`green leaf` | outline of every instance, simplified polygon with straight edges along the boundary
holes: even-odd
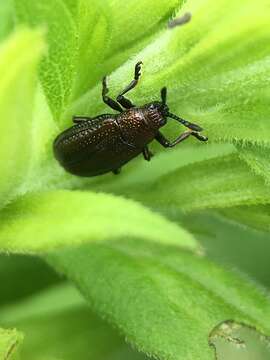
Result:
[[[230,220],[269,231],[268,209],[269,197],[267,152],[270,132],[269,121],[270,86],[269,77],[269,1],[195,0],[186,3],[177,16],[191,10],[191,23],[179,28],[165,29],[165,24],[182,2],[177,0],[157,1],[108,0],[104,2],[85,0],[50,0],[44,3],[30,0],[15,0],[16,16],[19,23],[47,29],[48,52],[40,67],[40,84],[35,88],[35,67],[42,52],[42,34],[34,40],[34,31],[24,30],[22,40],[18,34],[3,45],[5,62],[0,67],[3,74],[0,83],[0,114],[2,119],[0,148],[1,172],[0,187],[1,205],[0,252],[33,253],[49,260],[50,264],[76,283],[92,307],[121,331],[134,346],[150,355],[166,360],[213,359],[214,353],[209,346],[214,329],[228,320],[256,327],[258,336],[270,333],[269,300],[255,285],[244,278],[181,249],[199,250],[194,236],[177,224],[179,211],[215,208]],[[168,85],[168,103],[171,111],[203,126],[210,139],[210,145],[204,145],[192,139],[174,151],[161,152],[161,145],[152,145],[157,155],[149,167],[140,157],[127,165],[120,177],[106,176],[93,179],[80,179],[65,173],[53,158],[51,144],[59,129],[70,123],[73,114],[93,116],[106,111],[101,98],[100,77],[109,74],[110,96],[115,97],[132,78],[135,64],[139,59],[144,62],[142,79],[130,97],[138,106],[160,98],[159,88]],[[21,323],[26,331],[31,328],[27,358],[45,357],[62,358],[60,351],[66,343],[67,357],[76,357],[87,342],[83,334],[90,329],[82,321],[87,318],[87,311],[82,305],[47,311],[40,318],[40,312],[29,314],[38,308],[30,300],[26,307],[10,310],[14,315],[14,326]],[[182,130],[176,122],[170,121],[162,131],[173,140]],[[213,227],[201,218],[206,231],[222,232],[225,238],[231,234],[225,226]],[[166,214],[175,212],[175,220],[171,221],[136,202],[132,198]],[[199,240],[195,227],[196,220],[191,213],[187,226]],[[64,292],[54,297],[62,304],[73,296]],[[50,347],[43,341],[34,339],[42,333],[50,337]],[[12,8],[6,11],[8,25],[2,33],[9,33]],[[29,319],[15,317],[28,310]],[[47,304],[58,305],[53,297],[48,297]],[[60,352],[42,354],[55,346]],[[1,281],[10,280],[8,271]],[[5,82],[11,85],[3,92]],[[13,268],[20,272],[20,263]],[[76,328],[80,337],[76,341]],[[236,230],[231,237],[236,240]],[[54,190],[65,188],[73,191]],[[124,351],[123,358],[130,358]],[[17,121],[3,122],[11,118]],[[118,359],[118,353],[111,356]]]
[[[261,176],[265,179],[266,184],[269,185],[270,181],[270,169],[269,160],[270,152],[270,148],[266,146],[262,146],[247,144],[240,146],[237,147],[241,158],[242,159],[248,164],[253,172]]]
[[[76,22],[78,27],[78,41],[79,45],[78,52],[78,57],[76,69],[76,77],[73,88],[72,94],[72,98],[76,99],[81,95],[88,91],[91,86],[101,79],[102,75],[100,74],[103,70],[103,63],[105,56],[106,49],[109,45],[110,33],[110,19],[109,10],[106,2],[95,2],[87,0],[80,0],[78,3],[78,13]]]
[[[108,2],[111,9],[112,24],[111,45],[107,52],[107,56],[113,55],[118,51],[130,45],[141,38],[151,34],[159,27],[164,26],[168,20],[175,12],[175,11],[181,7],[183,0],[170,0],[166,2],[150,0],[147,3],[143,0],[137,0],[136,2],[129,0],[123,3],[121,0],[109,0]]]
[[[252,0],[229,1],[223,0],[218,2],[210,1],[195,0],[185,4],[179,15],[188,10],[192,13],[192,21],[185,26],[166,31],[157,39],[139,53],[132,61],[128,61],[111,76],[110,81],[111,93],[115,94],[121,90],[120,84],[125,84],[131,76],[131,68],[137,60],[142,60],[144,64],[144,74],[140,85],[134,91],[131,96],[136,104],[141,105],[152,99],[159,99],[159,89],[165,85],[169,86],[168,103],[172,111],[192,121],[197,122],[204,127],[211,141],[219,141],[248,140],[258,143],[269,143],[270,133],[269,117],[270,87],[268,74],[270,66],[269,55],[270,45],[269,40],[269,31],[268,0],[262,0],[256,3]],[[75,113],[91,114],[100,112],[104,109],[100,102],[100,85],[72,106],[68,114]],[[170,130],[170,135],[176,135],[176,125]]]
[[[1,75],[0,88],[0,160],[1,166],[0,191],[1,207],[11,197],[26,175],[29,168],[29,159],[32,148],[32,135],[31,131],[34,97],[36,86],[36,67],[44,48],[42,34],[38,31],[21,30],[10,37],[0,48],[0,71]]]
[[[152,0],[146,3],[141,0],[136,2],[129,0],[124,3],[121,1],[94,2],[89,0],[81,0],[78,4],[76,23],[77,21],[79,45],[78,58],[76,68],[76,78],[74,83],[72,100],[81,102],[85,100],[87,104],[93,104],[95,101],[88,92],[93,86],[100,83],[103,76],[109,74],[129,58],[133,56],[137,53],[152,40],[156,37],[160,29],[164,28],[166,23],[176,10],[182,5],[182,1],[176,0],[170,0],[166,2],[157,2]],[[61,116],[63,124],[67,124],[70,114],[73,110],[69,110]],[[83,109],[79,107],[78,111],[81,113]]]
[[[10,330],[0,328],[0,359],[3,360],[13,360],[18,359],[17,357],[18,353],[18,349],[23,339],[23,335],[21,333],[14,329]]]
[[[168,101],[174,111],[193,121],[198,121],[206,130],[211,140],[221,140],[248,139],[254,141],[269,141],[269,125],[268,118],[270,94],[268,73],[270,64],[269,59],[269,53],[268,0],[263,0],[256,4],[253,0],[243,1],[231,1],[223,0],[218,2],[198,0],[186,3],[182,11],[189,10],[192,14],[192,19],[189,24],[170,33],[164,34],[161,38],[137,55],[143,59],[148,73],[144,85],[144,91],[138,89],[139,96],[147,91],[157,89],[167,84],[170,90]],[[170,54],[169,62],[166,53]]]
[[[265,205],[249,206],[245,207],[243,206],[235,207],[228,209],[222,209],[221,212],[224,216],[237,222],[245,225],[260,231],[264,231],[269,232],[270,228],[270,208],[269,203]]]
[[[195,146],[192,144],[185,143],[180,147],[174,149],[170,149],[166,152],[159,152],[154,143],[150,145],[151,151],[153,150],[154,156],[151,160],[151,166],[147,166],[143,157],[139,157],[126,165],[122,172],[120,177],[111,176],[94,182],[91,186],[96,185],[99,189],[104,188],[108,191],[124,191],[132,186],[142,190],[147,186],[152,185],[155,183],[169,175],[174,174],[177,170],[181,171],[188,166],[196,166],[201,162],[212,159],[225,158],[223,157],[238,153],[233,144],[208,144],[205,146]]]
[[[152,244],[137,240],[127,241],[117,243],[86,245],[73,249],[65,249],[52,254],[47,258],[50,264],[75,282],[91,305],[98,313],[104,316],[124,333],[129,342],[145,353],[161,359],[213,359],[213,354],[208,344],[209,335],[213,328],[223,321],[230,319],[256,327],[260,331],[265,334],[270,334],[270,301],[254,284],[231,272],[218,267],[209,261],[173,247],[169,247],[159,244]]]
[[[256,231],[251,228],[252,223],[255,215],[261,213],[260,206],[255,206],[253,214],[250,210],[254,207],[246,206],[241,208],[243,215],[246,214],[244,219],[234,217],[237,208],[222,209],[217,212],[211,211],[192,212],[184,215],[177,211],[166,212],[167,217],[173,221],[185,226],[195,237],[202,246],[208,258],[221,264],[237,269],[267,287],[270,287],[269,268],[269,254],[270,250],[269,233]],[[249,219],[249,227],[244,225]],[[270,220],[268,215],[268,225]]]
[[[60,281],[60,280],[56,273],[41,259],[37,257],[21,255],[14,255],[0,254],[0,281],[1,287],[0,306],[17,301],[53,284]],[[1,312],[1,320],[2,318],[2,310]]]
[[[224,156],[207,159],[194,164],[188,164],[181,167],[158,178],[152,183],[147,184],[143,187],[134,185],[132,188],[132,197],[152,206],[166,208],[175,206],[185,211],[209,208],[221,208],[247,204],[260,204],[269,202],[270,190],[264,186],[264,182],[262,178],[251,173],[248,166],[234,153],[227,155],[224,152]],[[130,188],[124,187],[119,191],[123,194],[131,192]],[[200,157],[197,153],[193,151],[193,155]]]
[[[84,94],[93,86],[100,82],[103,76],[110,73],[118,67],[123,62],[125,58],[135,53],[135,50],[141,49],[143,44],[160,29],[179,6],[179,0],[171,0],[165,3],[148,2],[147,4],[143,1],[137,1],[135,7],[133,1],[128,0],[124,3],[120,1],[95,2],[87,0],[80,0],[78,3],[76,21],[78,28],[78,39],[79,43],[78,58],[76,69],[76,77],[72,97],[74,101],[79,97]],[[62,120],[66,123],[66,118]]]
[[[4,39],[11,31],[13,28],[13,13],[12,0],[5,0],[0,3],[0,20],[1,18],[0,27],[0,41]]]
[[[63,0],[63,1],[65,5],[69,10],[70,12],[74,17],[77,16],[78,12],[78,1],[76,0]]]
[[[162,243],[177,245],[193,249],[197,249],[197,244],[191,235],[183,229],[159,215],[152,212],[136,202],[113,196],[108,194],[73,191],[55,191],[44,193],[27,195],[8,205],[1,214],[0,247],[1,251],[11,251],[20,253],[39,252],[46,252],[61,246],[71,246],[86,242],[91,242],[122,237],[136,237]],[[37,242],[37,234],[39,234],[39,238]]]
[[[21,360],[62,359],[68,360],[79,359],[111,360],[113,356],[118,354],[118,359],[145,359],[143,355],[140,355],[130,349],[113,329],[91,312],[84,300],[72,285],[65,285],[55,287],[15,304],[2,309],[1,314],[1,322],[8,326],[16,326],[24,333],[25,337],[21,353]]]
[[[29,185],[35,186],[39,182],[42,177],[46,177],[45,183],[43,185],[43,189],[48,180],[48,178],[52,172],[53,166],[52,160],[53,160],[52,146],[52,142],[54,138],[59,132],[59,128],[55,122],[54,122],[52,114],[49,108],[47,100],[40,84],[38,84],[35,95],[35,100],[33,110],[33,115],[34,121],[31,128],[32,134],[32,150],[30,159],[30,163],[29,178],[25,180],[25,184],[32,182],[33,183]],[[51,169],[45,169],[47,165]],[[36,178],[33,180],[30,178],[35,176]],[[40,172],[40,167],[42,168]]]
[[[86,0],[81,0],[77,3],[72,0],[65,0],[50,1],[45,4],[28,0],[15,0],[16,17],[19,23],[25,23],[31,26],[45,26],[48,32],[48,54],[42,63],[40,74],[43,86],[55,119],[57,122],[72,98],[75,99],[84,93],[104,75],[104,71],[109,72],[118,65],[119,60],[112,62],[112,57],[117,51],[126,50],[133,47],[145,37],[156,32],[168,19],[179,5],[179,0],[171,0],[165,4],[154,4],[148,3],[146,7],[143,1],[136,2],[136,7],[133,1],[129,1],[124,4],[120,2],[109,2],[103,4]],[[104,65],[104,62],[109,60],[110,65]],[[128,27],[129,31],[122,31]],[[123,62],[123,57],[120,62]]]
[[[62,0],[49,0],[45,2],[26,0],[15,0],[15,5],[17,21],[28,25],[32,27],[38,27],[43,26],[47,30],[48,52],[47,56],[43,60],[41,65],[40,74],[41,80],[52,111],[56,120],[58,120],[61,113],[65,108],[68,102],[70,96],[75,74],[75,64],[77,57],[77,29],[72,14],[69,9]]]

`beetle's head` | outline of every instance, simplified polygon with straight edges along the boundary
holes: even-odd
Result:
[[[150,127],[157,127],[157,128],[161,127],[166,124],[167,120],[166,119],[166,115],[168,108],[169,107],[164,108],[163,104],[160,102],[153,102],[146,105],[145,108],[149,125],[153,125]]]
[[[147,109],[148,116],[147,116],[150,127],[155,128],[159,128],[163,126],[167,123],[167,118],[171,118],[179,122],[183,125],[192,130],[196,132],[199,132],[203,130],[200,126],[197,125],[179,117],[176,115],[169,112],[169,108],[167,104],[166,105],[167,89],[168,88],[164,87],[161,90],[161,101],[152,102],[152,103],[145,105],[146,111]],[[207,138],[200,135],[206,140],[202,140],[204,141],[208,140],[207,139]]]

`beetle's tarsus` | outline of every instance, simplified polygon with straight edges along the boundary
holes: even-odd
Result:
[[[134,79],[137,80],[138,80],[141,75],[141,65],[144,63],[141,61],[137,63],[136,62],[135,68]]]
[[[200,134],[201,133],[195,132],[194,132],[190,135],[192,135],[198,139],[198,140],[203,141],[203,142],[208,141],[208,137],[205,136]]]
[[[144,158],[146,161],[150,161],[153,156],[153,153],[150,151],[148,146],[145,146],[142,153],[144,157]]]

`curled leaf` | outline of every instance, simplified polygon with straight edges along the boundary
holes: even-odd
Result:
[[[1,75],[0,88],[0,161],[1,165],[0,192],[1,206],[9,200],[18,186],[22,183],[23,179],[26,175],[30,165],[30,156],[32,148],[32,132],[31,132],[33,109],[37,78],[36,77],[36,68],[44,49],[43,36],[39,31],[31,31],[26,29],[17,32],[4,42],[0,48],[0,71]]]
[[[81,243],[101,241],[108,239],[127,237],[136,237],[162,243],[169,243],[193,249],[197,248],[196,242],[190,234],[180,227],[133,201],[106,194],[75,191],[55,191],[44,193],[27,195],[10,204],[1,214],[0,247],[2,251],[10,251],[22,253],[41,252],[47,252],[59,247],[73,246]],[[37,233],[39,237],[37,242]]]

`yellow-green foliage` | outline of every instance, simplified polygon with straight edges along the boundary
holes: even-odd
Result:
[[[259,360],[269,359],[270,313],[269,295],[259,284],[270,286],[268,251],[270,190],[269,185],[270,121],[270,8],[268,0],[165,0],[46,0],[7,0],[0,3],[0,304],[0,327],[7,330],[0,330],[0,360],[43,360],[88,359],[99,360],[144,359],[151,356],[163,360],[214,360],[213,346],[217,337],[232,349],[216,352],[219,359],[233,359],[232,348],[236,359],[249,354]],[[84,180],[65,173],[53,157],[52,142],[57,133],[71,125],[71,116],[76,114],[92,116],[109,111],[101,100],[101,77],[108,74],[112,97],[132,78],[135,61],[143,60],[143,75],[139,85],[130,95],[137,105],[159,99],[159,91],[165,84],[168,88],[168,101],[171,111],[201,125],[209,139],[208,144],[198,143],[193,138],[173,149],[165,150],[158,144],[149,145],[156,155],[148,164],[140,157],[125,166],[120,176],[110,174]],[[263,346],[262,352],[249,339],[247,344],[232,336],[235,326],[255,331]],[[191,23],[170,30],[166,23],[175,16],[182,16],[187,10],[192,14]],[[168,123],[163,133],[174,139],[182,130],[179,124]],[[69,279],[70,285],[57,285],[38,294],[32,294],[60,280],[51,269]],[[254,282],[236,272],[232,267],[254,277]]]

